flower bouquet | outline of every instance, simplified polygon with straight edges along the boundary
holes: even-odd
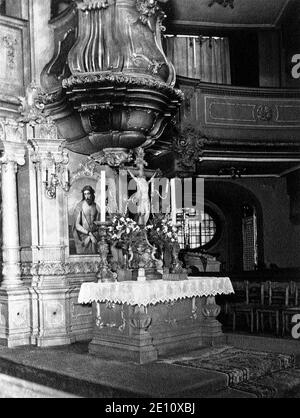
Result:
[[[124,261],[124,267],[128,269],[128,264],[129,254],[133,239],[137,235],[140,230],[140,226],[136,222],[130,218],[120,215],[115,215],[111,220],[110,226],[108,228],[108,232],[109,240],[111,244],[111,250],[113,251],[117,249],[117,248],[122,249],[123,253]]]
[[[167,243],[178,243],[178,230],[177,226],[173,225],[173,223],[170,216],[161,214],[157,214],[159,215],[154,215],[152,220],[146,228],[148,232],[148,236],[150,241],[157,245],[163,245]]]

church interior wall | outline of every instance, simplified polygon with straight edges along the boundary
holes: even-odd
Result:
[[[273,264],[281,268],[300,268],[300,256],[299,252],[300,240],[300,226],[292,223],[290,219],[290,204],[289,197],[287,193],[286,182],[286,178],[272,178],[256,179],[245,178],[241,180],[237,180],[238,183],[244,185],[255,194],[260,201],[263,213],[264,256],[265,258],[265,263],[267,267]]]

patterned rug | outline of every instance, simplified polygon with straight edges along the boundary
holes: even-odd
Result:
[[[300,369],[289,369],[279,372],[273,373],[260,377],[256,379],[243,382],[237,385],[232,385],[231,387],[238,390],[243,392],[255,394],[259,398],[300,398]]]
[[[221,372],[226,374],[228,378],[228,386],[236,385],[258,379],[262,376],[295,367],[295,359],[293,355],[281,354],[243,350],[232,347],[222,347],[210,350],[197,356],[197,358],[189,358],[176,360],[172,363],[187,367],[193,367]]]

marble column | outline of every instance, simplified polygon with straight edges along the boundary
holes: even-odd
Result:
[[[7,159],[2,162],[2,213],[3,235],[3,278],[1,286],[6,288],[22,286],[20,264],[19,230],[18,219],[17,194],[16,179],[17,164],[15,161]]]
[[[13,120],[5,120],[0,122],[0,136],[4,150],[3,155],[0,160],[2,172],[2,193],[3,251],[3,275],[0,287],[0,345],[11,347],[30,344],[31,328],[31,318],[30,297],[28,288],[24,286],[21,277],[21,265],[18,210],[17,181],[16,177],[18,165],[25,165],[24,129],[23,125]]]

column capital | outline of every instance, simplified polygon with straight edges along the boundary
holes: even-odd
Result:
[[[39,139],[28,139],[27,144],[28,151],[32,162],[35,164],[40,163],[45,163],[46,165],[51,162],[60,165],[67,165],[69,161],[69,155],[67,149],[63,148],[64,140],[52,140],[48,139],[47,141]]]
[[[12,162],[18,165],[25,165],[25,137],[24,124],[16,120],[10,119],[0,119],[0,139],[3,149],[3,153],[0,159],[0,164],[6,164]]]

